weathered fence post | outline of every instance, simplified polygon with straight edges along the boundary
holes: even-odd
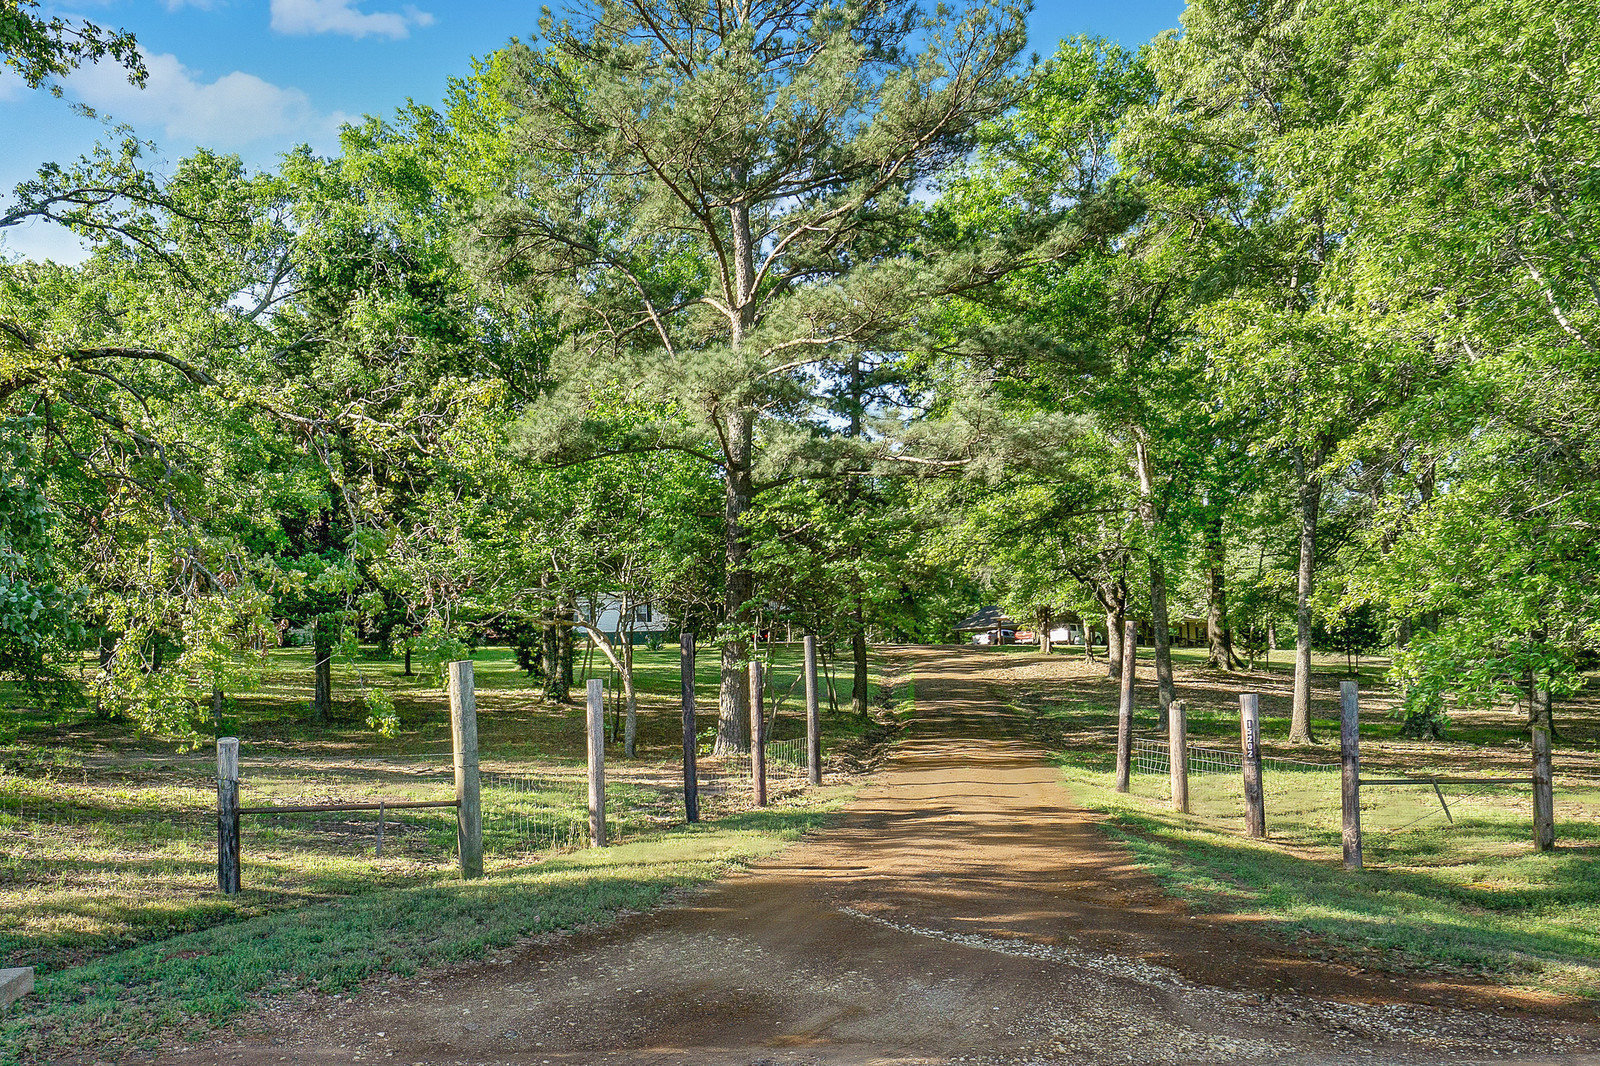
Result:
[[[1134,681],[1136,658],[1137,624],[1131,621],[1126,624],[1122,650],[1122,661],[1118,725],[1116,776],[1115,791],[1125,793],[1130,790],[1132,724]]]
[[[687,824],[699,821],[698,796],[695,679],[696,648],[694,634],[685,631],[680,638],[680,671],[681,681],[684,799]]]
[[[807,757],[808,779],[811,785],[821,784],[821,757],[820,708],[818,684],[816,636],[807,634],[803,637],[804,659],[804,674],[807,732]]]
[[[1174,700],[1169,709],[1169,765],[1172,805],[1174,810],[1184,813],[1189,813],[1189,803],[1187,765],[1187,745],[1186,700]]]
[[[605,727],[604,682],[598,678],[591,678],[587,685],[587,752],[588,774],[588,808],[591,845],[598,848],[606,843],[604,751]]]
[[[1259,694],[1251,692],[1240,693],[1241,725],[1241,759],[1246,825],[1248,836],[1258,838],[1266,836],[1264,809],[1259,719]]]
[[[1535,847],[1539,851],[1548,851],[1554,848],[1553,786],[1551,760],[1551,742],[1549,728],[1541,722],[1532,727],[1533,777],[1533,810]],[[1548,693],[1543,693],[1543,698],[1549,700]]]
[[[479,878],[483,872],[482,813],[473,663],[470,659],[449,662],[449,690],[455,779],[459,869],[464,879]]]
[[[1362,868],[1362,837],[1359,792],[1359,695],[1357,683],[1352,680],[1341,681],[1341,789],[1343,864],[1345,869],[1353,870]]]
[[[239,770],[239,740],[235,737],[224,737],[217,740],[217,821],[218,843],[217,876],[220,891],[225,894],[238,893],[241,885],[240,859]]]
[[[755,805],[762,808],[767,804],[765,753],[765,730],[763,700],[763,681],[762,668],[760,662],[752,661],[749,665],[749,682],[751,779]]]

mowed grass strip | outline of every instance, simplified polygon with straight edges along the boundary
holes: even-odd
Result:
[[[1600,998],[1600,824],[1577,820],[1560,826],[1561,848],[1551,855],[1533,852],[1530,823],[1497,811],[1459,816],[1456,823],[1365,835],[1366,869],[1345,872],[1335,846],[1303,849],[1281,839],[1258,842],[1243,836],[1241,827],[1164,810],[1164,799],[1114,793],[1112,777],[1100,765],[1087,765],[1070,752],[1060,756],[1069,790],[1078,806],[1107,815],[1104,825],[1168,890],[1200,910],[1255,916],[1311,954],[1337,958],[1375,968],[1477,977],[1544,992]],[[1273,811],[1267,810],[1269,837],[1273,831]]]
[[[335,901],[279,911],[158,940],[41,976],[35,991],[0,1022],[0,1063],[44,1062],[91,1048],[111,1053],[153,1046],[177,1031],[196,1038],[264,999],[310,989],[328,993],[347,990],[378,974],[406,975],[475,958],[540,934],[604,923],[621,911],[649,908],[670,891],[702,883],[772,853],[825,822],[847,797],[847,789],[836,787],[796,795],[777,807],[728,815],[715,823],[682,827],[622,846],[571,853],[530,866],[509,868],[472,883],[445,876],[399,888],[387,887]]]
[[[1266,842],[1244,837],[1238,773],[1190,775],[1191,816],[1170,811],[1163,753],[1159,773],[1134,773],[1131,794],[1114,792],[1117,692],[1102,668],[1025,656],[996,657],[992,682],[1034,738],[1053,749],[1075,804],[1105,816],[1102,826],[1171,892],[1200,910],[1246,916],[1307,952],[1377,969],[1470,977],[1540,992],[1600,998],[1600,745],[1600,684],[1563,704],[1563,739],[1556,752],[1557,850],[1540,855],[1532,847],[1531,789],[1525,785],[1444,787],[1454,821],[1447,820],[1431,787],[1369,786],[1362,788],[1365,870],[1342,869],[1336,718],[1313,717],[1320,745],[1287,745],[1288,673],[1224,674],[1202,668],[1195,648],[1176,656],[1178,695],[1188,701],[1191,744],[1238,752],[1238,691],[1263,691],[1262,743],[1268,756],[1327,764],[1325,771],[1267,772]],[[1525,720],[1515,706],[1466,712],[1444,741],[1401,738],[1390,689],[1369,663],[1363,682],[1363,776],[1530,777]],[[1134,735],[1160,740],[1148,674],[1140,675]],[[1327,663],[1313,675],[1314,708],[1335,711],[1341,664]]]

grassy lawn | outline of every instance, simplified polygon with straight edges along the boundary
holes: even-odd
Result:
[[[1430,788],[1370,786],[1363,789],[1365,870],[1349,873],[1341,867],[1336,708],[1343,660],[1320,662],[1313,689],[1319,745],[1287,745],[1288,669],[1229,675],[1200,668],[1200,649],[1178,651],[1178,695],[1188,701],[1191,744],[1238,751],[1237,692],[1260,690],[1263,702],[1263,747],[1268,756],[1330,766],[1266,774],[1267,842],[1244,837],[1238,779],[1232,774],[1190,776],[1193,815],[1170,811],[1165,773],[1135,773],[1130,795],[1113,791],[1116,692],[1101,672],[1079,668],[1004,680],[1000,686],[1037,736],[1055,750],[1074,801],[1105,816],[1105,826],[1172,892],[1201,910],[1247,915],[1311,952],[1378,968],[1473,976],[1547,992],[1600,997],[1600,704],[1594,687],[1557,710],[1564,738],[1555,751],[1558,850],[1550,855],[1533,852],[1529,789],[1445,787],[1452,822]],[[1363,671],[1363,772],[1527,777],[1530,767],[1526,736],[1516,707],[1458,715],[1449,739],[1424,742],[1400,738],[1380,663],[1366,662]],[[1152,685],[1140,675],[1135,735],[1156,737]]]
[[[475,655],[487,879],[466,885],[456,877],[454,814],[450,809],[388,811],[380,857],[376,813],[244,816],[242,827],[243,892],[229,899],[215,891],[214,754],[209,740],[153,737],[83,711],[49,712],[13,705],[0,744],[0,963],[37,967],[39,988],[5,1020],[0,1060],[47,1060],[70,1043],[143,1040],[161,1029],[208,1027],[263,996],[301,988],[337,988],[384,970],[400,973],[473,957],[532,934],[596,921],[765,854],[822,821],[850,787],[836,768],[853,767],[873,728],[847,711],[830,713],[824,696],[824,754],[833,776],[822,790],[807,790],[791,768],[773,767],[772,809],[751,811],[737,760],[708,759],[716,705],[717,657],[701,654],[696,676],[702,717],[702,824],[682,826],[678,649],[638,650],[639,758],[623,760],[619,744],[608,750],[608,835],[622,846],[588,852],[582,706],[546,703],[507,648],[490,647]],[[310,720],[311,656],[304,648],[274,651],[261,688],[230,700],[223,731],[240,735],[244,806],[313,802],[446,799],[452,797],[447,701],[440,687],[374,655],[335,666],[335,720],[322,725]],[[778,700],[774,738],[804,736],[798,647],[775,646],[769,701]],[[361,684],[387,687],[402,717],[400,735],[386,739],[367,728],[357,694]]]
[[[447,875],[413,876],[403,883],[387,883],[335,900],[245,917],[257,906],[247,891],[239,904],[217,900],[232,920],[188,933],[166,937],[42,975],[34,995],[0,1023],[0,1062],[47,1061],[90,1045],[111,1053],[155,1045],[163,1033],[182,1032],[198,1036],[264,998],[309,989],[334,993],[380,975],[408,976],[424,969],[477,958],[543,933],[608,921],[620,911],[647,909],[670,891],[703,882],[770,853],[822,824],[843,799],[844,790],[837,787],[759,811],[746,811],[693,827],[681,827],[620,846],[565,854],[538,863],[506,867],[479,881],[463,882]]]

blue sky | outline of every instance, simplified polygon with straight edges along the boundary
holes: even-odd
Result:
[[[469,72],[472,58],[490,52],[513,36],[528,36],[539,16],[540,4],[507,0],[74,0],[69,4],[47,3],[43,9],[133,31],[152,71],[147,89],[134,90],[114,67],[80,71],[67,79],[63,99],[27,89],[8,73],[0,74],[0,189],[8,191],[46,162],[75,160],[105,134],[102,125],[74,113],[69,103],[85,103],[157,143],[166,158],[178,158],[198,145],[239,153],[252,166],[270,166],[280,153],[303,141],[324,152],[336,148],[338,125],[366,114],[387,114],[410,98],[427,104],[439,100],[449,78]],[[1088,32],[1133,46],[1178,23],[1182,0],[1128,0],[1106,3],[1040,0],[1029,22],[1033,50],[1047,56],[1062,37]],[[1,239],[10,253],[78,259],[75,239],[56,228],[34,225],[9,229]]]

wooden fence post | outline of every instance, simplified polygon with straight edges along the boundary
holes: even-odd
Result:
[[[1553,786],[1551,760],[1551,741],[1548,727],[1541,723],[1532,728],[1533,774],[1533,809],[1535,846],[1537,851],[1548,851],[1554,848]],[[1548,693],[1543,696],[1548,701]]]
[[[683,689],[683,821],[692,824],[699,820],[699,774],[698,755],[699,739],[694,736],[694,653],[694,634],[686,632],[678,637],[678,678]]]
[[[470,659],[449,662],[449,688],[455,781],[459,868],[463,879],[479,878],[483,873],[483,858],[481,796],[473,664]]]
[[[1251,837],[1260,838],[1266,836],[1260,743],[1259,712],[1259,694],[1251,692],[1240,693],[1241,725],[1241,761],[1247,834]]]
[[[1123,642],[1118,727],[1116,775],[1115,791],[1125,793],[1130,790],[1132,722],[1135,666],[1136,660],[1137,624],[1131,621],[1126,623]]]
[[[1357,683],[1352,680],[1341,681],[1341,788],[1343,865],[1346,870],[1362,869],[1362,837],[1359,792],[1359,695]]]
[[[588,809],[591,846],[600,847],[606,844],[604,747],[605,741],[605,725],[604,682],[598,678],[591,678],[587,684],[587,751],[588,773]]]
[[[684,793],[686,822],[692,824],[699,820],[698,796],[695,673],[696,653],[695,636],[685,631],[680,638],[680,658]]]
[[[1187,743],[1186,700],[1174,700],[1169,709],[1169,765],[1172,805],[1174,810],[1189,814],[1189,801],[1187,767]]]
[[[804,657],[804,674],[807,732],[807,763],[809,784],[821,785],[820,707],[818,685],[816,636],[806,634],[803,639]]]
[[[760,662],[753,661],[749,664],[750,746],[752,788],[756,806],[763,807],[767,805],[765,754],[765,729],[763,699],[763,681],[762,668]]]
[[[241,881],[240,862],[239,767],[239,740],[235,737],[224,737],[217,740],[217,818],[218,848],[217,871],[219,889],[222,893],[231,895],[240,891]]]

